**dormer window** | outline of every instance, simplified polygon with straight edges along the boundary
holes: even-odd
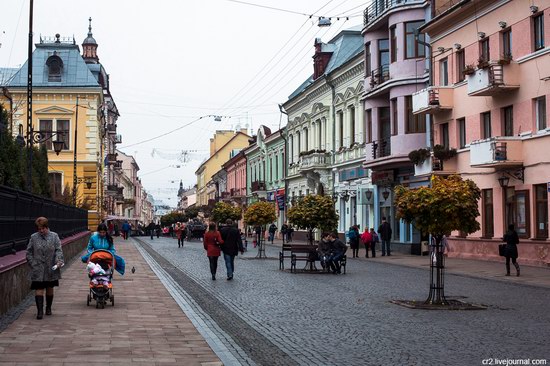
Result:
[[[46,64],[48,68],[48,81],[51,82],[61,82],[61,78],[63,67],[63,62],[61,58],[55,54],[54,54],[47,59]]]

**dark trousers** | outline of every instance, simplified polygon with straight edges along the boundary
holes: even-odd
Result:
[[[366,252],[366,253],[365,257],[368,258],[369,258],[369,244],[365,243],[364,245]]]
[[[210,269],[212,275],[215,275],[217,271],[218,259],[220,257],[216,256],[208,256],[209,261]]]
[[[370,245],[372,257],[375,258],[376,256],[376,242],[371,242],[371,245]]]
[[[357,247],[356,249],[355,247],[353,248],[352,249],[353,258],[359,257],[358,256],[359,248]]]
[[[179,239],[178,237],[178,247],[180,247],[180,244],[182,248],[184,243],[184,238],[182,235]]]
[[[152,230],[150,230],[150,237],[152,241],[154,237],[154,231]]]

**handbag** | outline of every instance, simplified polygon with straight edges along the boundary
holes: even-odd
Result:
[[[499,244],[498,248],[499,256],[501,256],[505,257],[507,253],[507,244],[505,243],[501,243],[503,244]]]

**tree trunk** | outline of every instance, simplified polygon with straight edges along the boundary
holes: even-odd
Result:
[[[435,245],[431,244],[430,267],[430,290],[429,295],[425,302],[426,304],[443,305],[449,304],[444,295],[444,261],[442,241],[444,235],[434,235],[432,239],[435,239]]]

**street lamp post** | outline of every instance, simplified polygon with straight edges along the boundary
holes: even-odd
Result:
[[[77,173],[77,141],[78,122],[79,102],[79,97],[77,94],[76,99],[76,108],[75,123],[74,144],[74,148],[73,171],[73,187],[72,196],[73,206],[75,206],[76,208],[77,198],[77,186],[78,182]]]
[[[32,154],[33,145],[32,106],[32,55],[33,33],[33,0],[30,0],[29,23],[28,48],[27,73],[27,142],[26,140],[28,157],[27,176],[27,190],[32,193]]]

